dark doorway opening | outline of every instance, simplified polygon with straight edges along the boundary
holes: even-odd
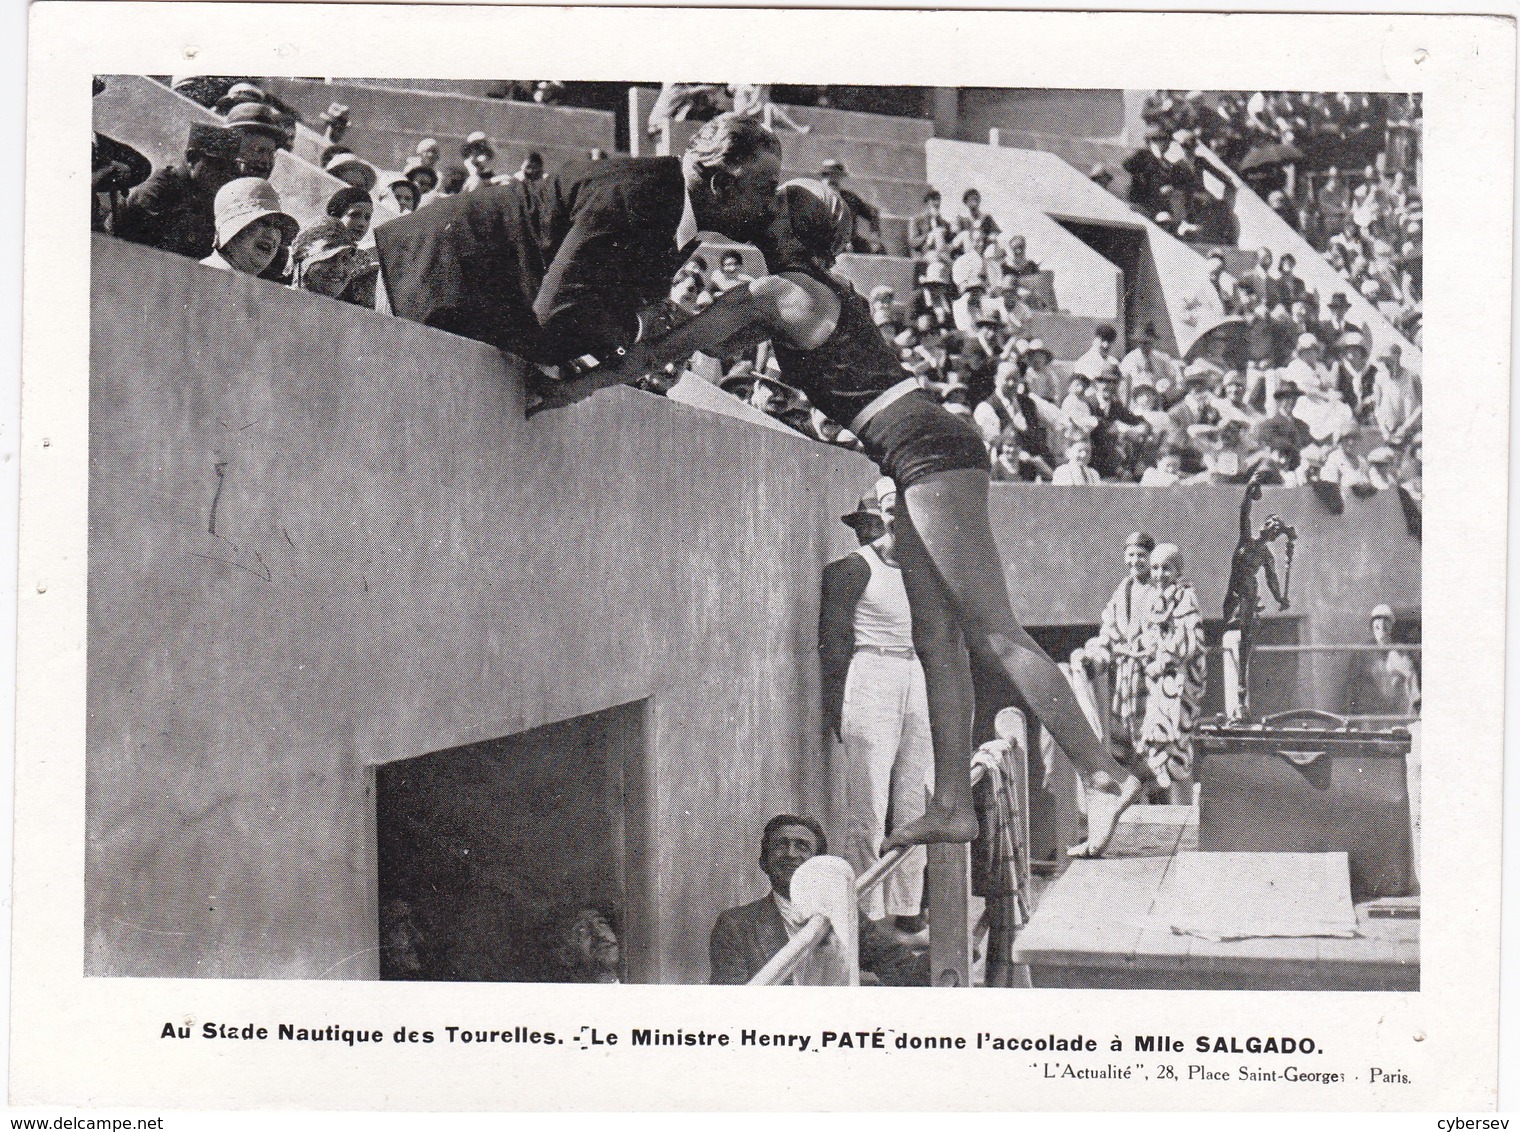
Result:
[[[1141,286],[1146,237],[1143,229],[1091,223],[1055,218],[1066,229],[1120,270],[1123,282],[1124,343],[1130,343],[1146,321],[1156,321],[1156,329],[1164,333],[1162,322],[1152,313],[1148,314],[1142,301]]]
[[[376,773],[381,978],[432,981],[579,981],[579,971],[567,966],[558,943],[580,910],[599,909],[617,933],[621,949],[616,974],[624,981],[636,981],[645,971],[650,933],[641,916],[641,893],[645,704],[643,700],[505,737],[383,765]]]

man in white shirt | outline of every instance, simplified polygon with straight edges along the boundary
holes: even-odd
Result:
[[[849,856],[859,872],[873,864],[886,835],[889,807],[896,826],[908,823],[925,813],[925,789],[932,786],[933,750],[923,670],[914,646],[912,622],[896,551],[892,514],[896,504],[896,487],[884,478],[841,521],[854,530],[860,547],[828,565],[823,572],[819,622],[820,671],[825,724],[843,743],[851,780],[867,784],[870,805],[852,804]],[[871,920],[895,915],[898,929],[910,934],[921,931],[924,855],[915,852],[915,859],[900,867],[864,900],[863,909]]]
[[[1393,445],[1400,445],[1421,426],[1421,403],[1414,376],[1403,369],[1400,347],[1395,343],[1386,347],[1379,359],[1380,363],[1375,381],[1372,413],[1373,419],[1386,441]]]
[[[1103,372],[1111,358],[1118,333],[1113,326],[1105,323],[1095,327],[1093,341],[1087,352],[1082,355],[1073,365],[1073,372],[1081,374],[1090,381],[1096,380]]]

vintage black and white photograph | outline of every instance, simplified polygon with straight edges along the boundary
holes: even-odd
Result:
[[[1422,866],[1426,812],[1488,814],[1427,799],[1426,756],[1425,695],[1450,714],[1468,692],[1426,655],[1425,391],[1436,423],[1474,409],[1453,360],[1425,368],[1425,201],[1441,227],[1434,98],[1420,77],[1263,82],[1156,67],[1151,82],[1035,81],[932,68],[885,83],[874,69],[737,66],[732,49],[585,70],[544,51],[537,78],[486,78],[429,60],[335,73],[272,32],[263,65],[176,42],[158,67],[103,53],[70,90],[91,129],[87,294],[72,296],[83,374],[72,458],[88,464],[79,709],[82,901],[56,950],[93,996],[174,987],[344,984],[483,1007],[447,1039],[547,1044],[515,997],[577,983],[585,1022],[632,987],[782,987],[769,1011],[833,986],[877,1012],[934,1001],[989,1043],[1042,991],[1093,992],[1083,1027],[1146,1056],[1171,1048],[1104,1019],[1134,992],[1215,992],[1188,1003],[1288,1002],[1287,1012],[1375,1001],[1403,1021],[1462,976],[1424,934],[1460,875]],[[1324,1070],[1378,1081],[1317,1014],[1313,1027],[1217,1029]],[[729,989],[702,1000],[705,1022],[655,1018],[639,1046],[743,1026],[752,997]],[[284,990],[267,1022],[314,1036],[347,1021]],[[148,1027],[170,1048],[212,1016],[164,1001]],[[1236,1079],[1281,1083],[1281,1061],[1234,1057]],[[1475,651],[1503,624],[1498,606],[1470,610]],[[942,1025],[904,1049],[961,1049]],[[1498,746],[1434,759],[1481,759],[1498,785]],[[379,1042],[410,1020],[377,1010]],[[1046,997],[1038,1033],[1066,1036]],[[1505,395],[1474,366],[1474,397]],[[1502,429],[1492,487],[1503,515]]]
[[[868,87],[102,75],[94,83],[90,734],[86,969],[93,974],[534,981],[1417,990],[1422,407],[1422,116],[1418,93]]]

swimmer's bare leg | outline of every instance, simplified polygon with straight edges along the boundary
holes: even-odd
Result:
[[[950,602],[967,646],[979,658],[1000,668],[1017,687],[1044,726],[1067,755],[1084,784],[1088,801],[1088,839],[1080,851],[1087,856],[1101,855],[1111,839],[1120,814],[1142,794],[1141,780],[1113,759],[1087,721],[1065,676],[1019,624],[1013,609],[987,511],[987,473],[973,468],[933,473],[904,491],[898,522],[899,553],[907,585],[911,564],[922,570],[924,557]],[[969,808],[969,733],[965,741],[964,761],[941,770],[940,740],[936,734],[936,801],[942,778],[958,771],[956,783],[966,783],[966,803]],[[920,619],[912,588],[908,589],[918,639]],[[969,731],[969,663],[966,671]],[[903,558],[904,541],[911,547],[910,558]],[[919,646],[929,676],[925,645]],[[936,703],[931,695],[931,725]]]
[[[976,838],[979,829],[969,783],[974,699],[970,659],[953,603],[903,507],[899,505],[894,523],[897,534],[897,553],[912,614],[914,642],[924,667],[935,771],[933,795],[922,816],[894,830],[882,845],[883,854],[903,845],[966,842]]]

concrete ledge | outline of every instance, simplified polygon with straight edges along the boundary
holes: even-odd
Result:
[[[621,388],[525,422],[521,373],[497,350],[430,329],[99,235],[92,240],[84,971],[91,976],[374,978],[378,937],[372,767],[648,699],[640,788],[649,799],[648,851],[631,857],[654,980],[704,981],[707,934],[718,911],[753,898],[755,833],[773,812],[812,812],[842,830],[844,771],[819,751],[816,655],[819,571],[854,543],[838,519],[877,475],[865,458],[743,420]],[[1122,540],[1136,526],[1181,544],[1207,615],[1217,610],[1234,541],[1240,488],[1074,488],[994,484],[990,509],[1016,610],[1027,625],[1092,625],[1122,572]],[[1420,552],[1390,491],[1328,514],[1307,489],[1268,489],[1258,513],[1277,512],[1301,533],[1293,595],[1311,640],[1359,639],[1370,599],[1419,608]]]

